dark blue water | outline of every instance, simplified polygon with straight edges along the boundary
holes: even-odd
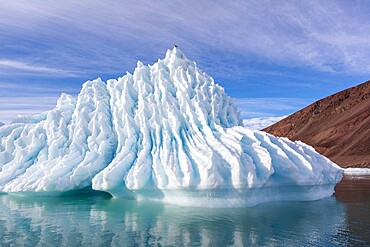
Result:
[[[214,209],[181,207],[177,206],[135,201],[113,199],[105,194],[81,194],[73,196],[51,198],[53,197],[17,197],[6,195],[0,195],[0,242],[2,246],[370,246],[370,177],[346,179],[336,189],[336,195],[327,199],[311,202],[290,202],[266,204],[250,208],[232,209]]]

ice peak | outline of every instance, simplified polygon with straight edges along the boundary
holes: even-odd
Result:
[[[173,46],[175,47],[171,50],[167,50],[165,58],[166,59],[174,60],[175,59],[188,60],[187,58],[181,50],[176,46]]]
[[[137,68],[145,67],[144,66],[144,65],[139,59],[137,62]]]
[[[74,97],[70,95],[65,93],[62,93],[57,102],[57,107],[61,107],[61,106],[70,104],[75,105],[75,102],[76,104]]]

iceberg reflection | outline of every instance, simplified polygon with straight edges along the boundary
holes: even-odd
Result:
[[[230,245],[239,246],[245,245],[264,246],[295,245],[327,245],[333,244],[346,245],[346,240],[339,237],[338,233],[347,231],[345,206],[332,198],[311,202],[293,202],[266,204],[251,208],[227,209],[194,208],[124,200],[110,198],[104,195],[88,195],[51,198],[14,197],[6,195],[0,195],[0,240],[2,245],[59,246],[150,246],[226,246]]]

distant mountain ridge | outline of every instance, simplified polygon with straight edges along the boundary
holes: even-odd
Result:
[[[317,101],[301,110],[264,129],[264,131],[274,135],[287,137],[292,140],[300,140],[314,147],[320,153],[324,155],[342,167],[370,167],[370,80],[357,86],[342,91]]]

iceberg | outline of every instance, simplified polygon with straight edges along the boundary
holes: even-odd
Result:
[[[122,77],[104,82],[99,78],[85,83],[77,98],[63,93],[53,110],[34,116],[20,117],[15,122],[0,127],[0,191],[8,193],[50,195],[77,190],[88,187],[110,193],[113,197],[160,201],[183,205],[217,207],[234,207],[251,206],[264,202],[284,200],[315,200],[333,195],[335,185],[343,177],[343,170],[311,147],[299,141],[293,142],[285,138],[278,138],[264,132],[244,128],[240,115],[232,100],[218,84],[192,61],[188,59],[180,49],[167,50],[165,58],[147,67],[139,61],[133,74],[128,73]]]
[[[344,170],[344,174],[347,175],[370,175],[370,168],[345,168]]]

